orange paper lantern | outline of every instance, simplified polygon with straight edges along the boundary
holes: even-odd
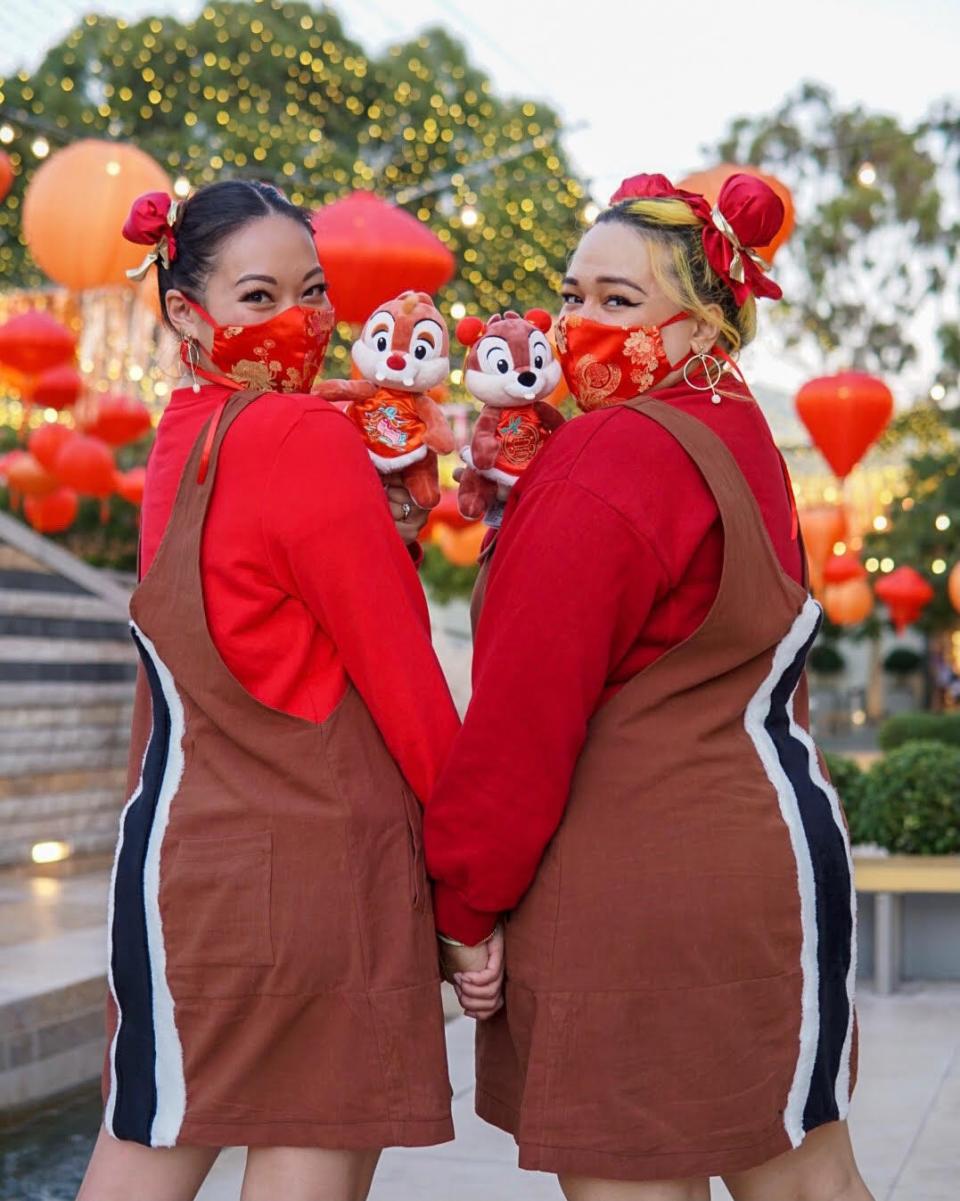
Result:
[[[448,561],[458,566],[469,566],[476,563],[486,532],[486,527],[478,522],[459,530],[445,524],[438,525],[434,539]]]
[[[948,580],[948,593],[949,599],[953,607],[956,611],[960,612],[960,562],[958,562],[951,571]]]
[[[379,305],[405,290],[422,290],[430,294],[450,280],[456,268],[453,255],[428,226],[406,211],[368,191],[358,191],[315,212],[312,219],[318,253],[329,283],[331,300],[339,320],[361,325]]]
[[[56,474],[62,483],[83,495],[101,498],[109,496],[114,490],[115,462],[109,447],[99,439],[78,434],[63,447],[57,456],[55,463]]]
[[[9,486],[25,496],[43,496],[55,491],[58,486],[58,479],[41,465],[30,452],[16,458],[7,468],[6,473]]]
[[[795,214],[792,193],[779,179],[752,166],[740,166],[729,163],[723,163],[713,168],[692,174],[680,182],[679,187],[703,195],[711,204],[715,204],[723,185],[730,176],[736,174],[746,174],[764,181],[777,194],[784,206],[784,218],[778,233],[768,245],[756,248],[758,254],[768,262],[772,262],[777,251],[789,238],[795,226]]]
[[[823,601],[827,616],[834,623],[841,626],[852,626],[864,621],[872,612],[874,604],[873,594],[865,577],[861,576],[846,579],[842,582],[829,584],[825,587]]]
[[[8,194],[12,186],[14,178],[14,170],[9,155],[0,149],[0,203],[4,200]]]
[[[810,433],[813,441],[838,477],[846,477],[884,430],[893,414],[893,395],[881,379],[859,372],[844,372],[836,375],[814,379],[803,385],[796,397],[796,410]]]
[[[887,606],[892,621],[898,633],[902,633],[905,628],[917,621],[934,596],[934,591],[930,584],[913,568],[906,566],[897,569],[877,582],[875,588],[876,596]]]
[[[827,560],[832,554],[834,545],[846,536],[846,512],[840,505],[816,505],[799,510],[798,515],[807,557],[811,585],[814,592],[819,593],[823,585],[823,573]]]
[[[27,441],[28,450],[33,456],[48,472],[55,473],[56,460],[63,447],[76,436],[74,431],[59,423],[46,423],[31,433]]]
[[[96,139],[80,139],[50,156],[35,172],[25,193],[23,207],[23,232],[34,260],[52,280],[74,291],[128,283],[126,271],[140,264],[147,248],[127,242],[120,232],[134,200],[146,191],[171,191],[169,176],[157,162],[136,146]]]
[[[76,518],[79,506],[77,494],[70,488],[60,487],[45,496],[28,496],[24,503],[24,514],[32,527],[40,533],[59,533],[69,528]]]

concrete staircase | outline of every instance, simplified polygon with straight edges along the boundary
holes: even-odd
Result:
[[[136,661],[127,623],[128,591],[109,577],[83,563],[5,514],[0,513],[0,839],[0,865],[27,863],[36,842],[68,842],[73,853],[97,853],[113,848],[118,814],[124,800],[125,770]]]

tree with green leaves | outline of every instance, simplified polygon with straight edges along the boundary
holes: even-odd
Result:
[[[296,202],[319,206],[357,188],[371,189],[400,203],[430,225],[456,256],[459,271],[441,297],[486,314],[506,307],[551,306],[581,225],[584,187],[571,170],[559,141],[560,119],[549,107],[526,100],[498,98],[485,74],[472,65],[462,44],[438,27],[375,58],[347,36],[335,11],[292,0],[240,0],[207,5],[193,22],[156,17],[134,22],[91,14],[47,54],[38,69],[0,82],[0,116],[14,136],[7,149],[19,173],[12,196],[0,212],[0,270],[7,285],[43,282],[23,243],[19,220],[22,196],[37,162],[29,147],[39,134],[55,147],[81,137],[106,137],[133,142],[195,186],[229,175],[263,178],[279,183]]]
[[[785,302],[777,306],[776,325],[785,347],[804,355],[812,375],[853,368],[894,376],[920,359],[920,341],[930,342],[933,362],[930,384],[939,380],[953,390],[960,365],[960,330],[956,300],[960,287],[958,189],[960,154],[960,111],[944,100],[914,126],[889,115],[840,105],[825,87],[805,82],[772,113],[737,117],[713,153],[721,160],[759,166],[780,178],[793,192],[799,217],[796,231],[777,257],[777,276],[784,286]]]

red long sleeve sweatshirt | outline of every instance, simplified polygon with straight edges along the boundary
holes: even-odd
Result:
[[[514,907],[531,883],[545,849],[562,818],[572,775],[593,712],[632,677],[698,628],[717,593],[722,563],[723,533],[715,501],[693,461],[662,427],[630,410],[615,407],[575,419],[553,436],[541,457],[514,488],[496,549],[474,652],[473,697],[460,734],[427,809],[425,825],[427,864],[434,881],[437,926],[445,933],[472,944],[489,934],[498,914]],[[802,577],[801,551],[793,536],[791,502],[780,458],[761,410],[746,391],[718,405],[673,388],[670,401],[708,424],[730,448],[754,493],[781,564],[796,580]]]
[[[203,537],[201,569],[208,625],[214,642],[230,670],[250,693],[267,705],[318,723],[331,715],[351,680],[367,705],[391,753],[415,794],[424,802],[429,798],[460,723],[431,643],[427,604],[411,556],[395,532],[380,480],[355,430],[337,409],[317,398],[272,393],[252,403],[237,420],[224,441]],[[189,388],[175,391],[161,421],[148,467],[142,518],[141,571],[147,572],[165,530],[187,458],[205,424],[227,392],[212,384],[195,395]]]

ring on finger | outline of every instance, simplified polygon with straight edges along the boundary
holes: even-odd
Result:
[[[412,506],[410,502],[404,502],[401,507],[401,518],[404,522],[408,519],[412,511]]]

